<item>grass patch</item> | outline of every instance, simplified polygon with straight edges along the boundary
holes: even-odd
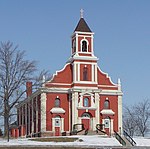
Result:
[[[32,141],[46,142],[73,142],[78,140],[80,138],[75,138],[61,137],[57,137],[59,138],[56,137],[52,138],[40,138],[28,139]],[[81,138],[80,141],[81,143]],[[82,139],[82,141],[83,141],[83,140]]]

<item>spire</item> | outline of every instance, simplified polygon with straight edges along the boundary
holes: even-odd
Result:
[[[92,32],[85,21],[83,17],[83,9],[81,9],[80,12],[80,19],[74,31],[87,32]]]

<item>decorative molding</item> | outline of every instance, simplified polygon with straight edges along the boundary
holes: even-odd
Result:
[[[103,109],[100,113],[104,115],[114,115],[116,113],[114,112],[110,109]]]
[[[57,107],[55,107],[51,109],[50,112],[53,113],[58,113],[56,114],[61,113],[65,113],[65,110],[63,108]]]
[[[103,72],[98,65],[97,69],[98,67],[99,71],[105,75],[106,75],[107,79],[108,77],[110,81],[114,86],[118,86],[118,85],[112,82],[111,78],[108,74],[108,73]]]
[[[50,80],[45,83],[50,82],[54,79],[54,77],[58,75],[58,73],[64,71],[67,66],[71,64],[69,63],[70,62],[66,63],[64,67],[62,69],[55,72]]]

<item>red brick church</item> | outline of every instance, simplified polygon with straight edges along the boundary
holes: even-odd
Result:
[[[102,72],[97,63],[98,59],[94,54],[94,50],[93,46],[94,42],[94,34],[89,27],[83,17],[82,11],[81,14],[80,19],[71,37],[71,41],[72,45],[71,50],[71,55],[67,62],[62,70],[56,71],[51,80],[47,81],[36,91],[32,93],[32,83],[27,81],[27,95],[26,99],[17,105],[17,126],[10,130],[13,137],[23,136],[27,137],[36,136],[56,136],[76,134],[88,134],[89,132],[93,132],[97,133],[102,132],[108,135],[113,134],[115,130],[120,133],[122,132],[122,97],[121,84],[119,78],[117,84],[113,83],[107,73]]]

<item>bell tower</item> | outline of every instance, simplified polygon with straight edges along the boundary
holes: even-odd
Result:
[[[72,46],[71,51],[71,58],[68,60],[72,63],[73,69],[73,82],[74,86],[77,86],[83,84],[88,86],[90,83],[90,86],[96,86],[97,82],[97,61],[98,59],[94,54],[93,42],[94,34],[89,27],[83,17],[83,11],[81,8],[80,13],[80,19],[71,37]]]

